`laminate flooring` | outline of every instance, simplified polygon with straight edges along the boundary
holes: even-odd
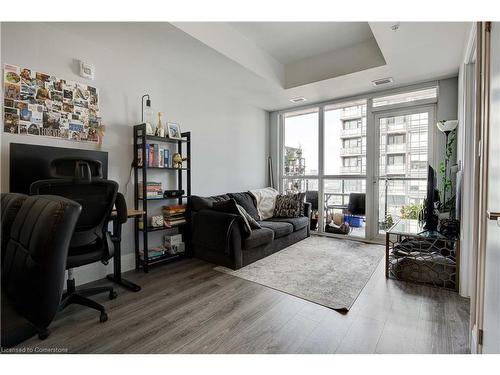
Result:
[[[54,348],[72,353],[468,353],[469,301],[450,291],[385,279],[383,259],[349,312],[344,314],[261,285],[213,270],[214,265],[195,259],[185,259],[181,261],[152,268],[148,274],[132,271],[125,274],[127,278],[142,286],[142,291],[136,293],[117,287],[118,298],[110,301],[105,293],[91,298],[105,304],[109,317],[107,322],[99,323],[99,312],[79,306],[71,306],[59,314],[50,327],[51,335],[43,342],[34,336],[19,347]],[[105,279],[91,285],[109,284]]]

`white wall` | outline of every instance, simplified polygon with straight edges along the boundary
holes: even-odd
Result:
[[[132,146],[132,126],[140,122],[141,96],[147,92],[151,95],[154,110],[165,112],[164,119],[180,123],[182,131],[192,131],[192,193],[202,195],[245,190],[264,186],[266,181],[266,159],[268,151],[267,112],[240,100],[238,95],[218,84],[228,77],[213,75],[210,67],[226,61],[223,57],[171,25],[165,24],[116,23],[58,24],[30,23],[1,23],[1,62],[24,66],[70,80],[81,82],[87,81],[78,76],[76,60],[82,59],[95,64],[97,77],[91,84],[99,89],[101,115],[107,128],[102,150],[109,152],[109,178],[120,183],[120,191],[124,193],[133,157]],[[8,191],[9,143],[14,142],[77,148],[94,149],[95,145],[48,138],[3,134],[1,144],[1,191]],[[132,223],[128,223],[124,231],[123,254],[133,253]],[[133,186],[127,192],[128,204],[132,206]],[[83,280],[94,278],[88,271]],[[192,59],[201,54],[204,58]]]

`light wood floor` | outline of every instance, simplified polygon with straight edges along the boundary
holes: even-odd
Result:
[[[20,346],[67,348],[71,353],[468,353],[469,302],[452,292],[384,279],[383,260],[348,314],[343,315],[335,311],[269,288],[213,270],[213,265],[194,259],[189,259],[155,268],[146,274],[130,271],[126,276],[144,287],[140,293],[134,293],[117,288],[119,295],[117,299],[109,301],[104,294],[94,298],[107,306],[109,322],[99,324],[97,311],[73,305],[60,314],[51,326],[51,335],[43,342],[34,337]]]

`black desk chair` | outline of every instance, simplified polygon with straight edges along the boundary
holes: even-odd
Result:
[[[313,217],[314,213],[317,212],[318,208],[318,191],[306,191],[305,200],[306,202],[311,203],[311,209],[310,226],[310,230],[316,230],[318,225],[318,221],[316,217]]]
[[[58,310],[63,290],[66,259],[70,242],[81,208],[77,203],[62,197],[48,196],[37,196],[35,197],[26,197],[14,218],[10,218],[11,229],[2,266],[1,285],[1,347],[12,347],[36,334],[42,339],[48,336],[48,328]],[[11,194],[10,199],[20,198]],[[2,216],[2,226],[6,219]]]
[[[348,205],[347,210],[351,215],[365,217],[366,213],[365,204],[365,199],[366,195],[363,193],[350,193],[349,197],[349,201]]]
[[[54,162],[54,177],[60,176],[68,164],[74,165],[75,176],[71,178],[59,178],[34,182],[30,188],[31,194],[49,194],[63,196],[79,203],[82,207],[82,212],[76,226],[70,245],[66,266],[68,271],[67,290],[61,303],[61,310],[72,304],[77,304],[89,307],[100,311],[100,321],[104,323],[108,319],[104,306],[88,298],[89,296],[105,292],[109,293],[109,298],[114,299],[117,295],[113,288],[108,286],[76,290],[73,274],[74,268],[97,262],[107,264],[114,254],[114,246],[107,227],[116,198],[118,189],[118,183],[112,181],[92,176],[91,170],[95,170],[95,165],[91,168],[90,164],[99,162],[88,160],[77,160],[59,159]],[[59,161],[64,168],[58,168]]]

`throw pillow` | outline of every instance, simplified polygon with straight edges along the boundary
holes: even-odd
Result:
[[[212,209],[216,211],[221,212],[233,214],[238,216],[242,218],[244,224],[242,227],[243,237],[246,238],[250,235],[251,231],[250,225],[244,216],[243,216],[238,208],[235,200],[231,198],[231,199],[225,201],[213,202]]]
[[[259,216],[254,198],[253,197],[250,193],[246,192],[243,192],[239,193],[228,193],[229,197],[235,199],[236,203],[245,209],[246,212],[255,220],[259,220]]]
[[[276,202],[273,217],[283,217],[292,218],[299,217],[303,211],[304,205],[305,193],[296,193],[298,194],[278,195],[276,198]]]
[[[260,220],[264,220],[273,217],[274,207],[275,207],[276,197],[279,193],[276,189],[270,188],[256,189],[250,191],[251,195],[255,198],[257,208]]]
[[[242,215],[246,220],[249,226],[249,229],[260,229],[262,228],[260,224],[241,206],[238,203],[237,206],[240,211],[240,212]]]

